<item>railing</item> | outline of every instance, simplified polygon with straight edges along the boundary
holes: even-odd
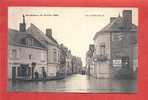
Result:
[[[94,62],[105,62],[109,60],[107,56],[108,55],[96,55],[95,57],[94,55],[94,59],[93,57]]]

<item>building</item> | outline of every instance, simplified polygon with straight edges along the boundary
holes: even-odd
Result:
[[[82,61],[80,57],[76,57],[76,73],[80,74],[81,72],[82,65]]]
[[[60,73],[63,73],[64,77],[65,76],[72,74],[72,56],[71,52],[67,47],[62,44],[60,46],[60,67],[61,65],[60,69]]]
[[[60,51],[58,42],[53,38],[52,34],[52,30],[50,29],[46,29],[46,33],[45,34],[38,28],[33,24],[31,24],[29,28],[26,30],[29,32],[35,37],[42,43],[45,45],[46,45],[47,49],[48,49],[47,54],[47,73],[49,77],[54,77],[58,74],[57,73],[59,70],[60,64],[59,66],[60,62],[59,63],[60,55]]]
[[[33,24],[32,24],[26,29],[25,17],[23,14],[23,23],[20,23],[19,31],[11,29],[9,29],[9,69],[9,79],[16,79],[29,80],[33,80],[37,78],[40,80],[43,79],[60,78],[64,78],[64,77],[73,73],[73,69],[72,64],[75,64],[75,72],[78,72],[78,70],[82,64],[81,59],[82,58],[76,57],[76,58],[75,62],[72,63],[73,56],[72,55],[70,50],[62,44],[60,46],[57,41],[53,38],[51,29],[46,29],[46,33],[43,33],[38,27]]]
[[[77,73],[77,69],[76,60],[76,56],[72,56],[71,65],[72,63],[72,73],[75,74]]]
[[[125,74],[128,73],[132,73],[137,66],[137,56],[136,58],[137,52],[137,26],[132,23],[132,11],[130,10],[124,10],[122,13],[122,18],[120,15],[117,17],[111,17],[110,19],[110,23],[98,32],[95,35],[93,39],[94,39],[95,50],[94,51],[94,57],[95,61],[94,65],[96,72],[96,77],[99,78],[109,78],[117,76],[120,76],[121,73]],[[121,71],[124,70],[126,71]]]
[[[29,79],[34,79],[35,77],[34,73],[37,72],[39,73],[39,77],[43,77],[43,71],[46,71],[47,65],[47,49],[45,45],[44,45],[39,41],[30,33],[26,31],[26,28],[25,19],[23,15],[23,23],[20,23],[20,28],[19,32],[18,30],[9,29],[8,34],[9,34],[9,38],[8,53],[9,54],[8,59],[8,78],[11,79],[26,79],[31,80]]]
[[[72,55],[70,50],[67,50],[66,55],[67,55],[66,58],[66,65],[67,71],[67,75],[71,75],[72,73],[72,62],[71,64],[72,60]]]
[[[71,60],[72,66],[72,73],[75,74],[79,74],[81,72],[82,62],[81,58],[80,57],[72,56],[72,62]]]
[[[89,47],[89,49],[86,54],[86,60],[87,74],[90,76],[94,76],[95,74],[94,61],[94,56],[93,58],[94,54],[94,49],[95,49],[93,44],[90,44]]]

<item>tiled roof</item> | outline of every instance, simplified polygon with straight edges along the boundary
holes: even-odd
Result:
[[[37,45],[32,46],[32,48],[36,48],[45,49],[45,46],[42,44],[34,37],[29,33],[27,32],[22,32],[12,29],[9,28],[8,32],[9,36],[9,45],[13,45],[18,46],[28,47],[25,42],[24,39],[26,38],[30,38],[34,39]]]
[[[123,25],[124,21],[123,23],[123,17],[120,16],[118,17],[113,21],[107,25],[98,32],[95,34],[94,39],[100,34],[114,32],[121,32],[126,31],[124,27],[124,23]],[[137,31],[137,26],[133,24],[131,24],[131,28],[130,31]]]
[[[31,24],[29,28],[26,30],[29,32],[40,41],[46,45],[47,47],[48,45],[49,44],[57,46],[59,44],[57,42],[53,37],[49,38],[46,36],[45,35],[40,29],[33,24]]]

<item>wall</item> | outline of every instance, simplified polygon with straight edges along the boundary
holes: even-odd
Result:
[[[9,61],[8,72],[9,76],[8,74],[9,79],[11,78],[12,74],[12,67],[13,65],[18,66],[21,64],[29,64],[30,67],[33,61],[34,62],[36,63],[36,67],[35,70],[39,71],[40,74],[41,72],[41,67],[46,67],[47,69],[47,51],[45,50],[30,48],[23,47],[17,46],[13,46],[9,45],[8,56],[9,56],[8,60],[9,58],[8,63]],[[14,48],[17,52],[17,56],[16,58],[12,57],[12,50],[14,50]],[[31,57],[31,59],[29,59],[29,55],[33,55]]]
[[[134,69],[134,67],[133,62],[135,57],[133,57],[137,55],[137,49],[138,48],[134,47],[134,42],[137,41],[137,33],[135,32],[120,32],[118,33],[112,33],[112,37],[117,37],[115,38],[119,37],[123,37],[119,39],[120,38],[113,40],[112,39],[111,45],[111,49],[112,59],[117,59],[119,57],[125,56],[129,57],[129,61],[130,65],[129,67],[133,69]]]
[[[59,54],[60,56],[59,52],[59,48],[55,47],[57,46],[52,45],[48,45],[48,56],[47,60],[48,58],[47,64],[48,62],[48,75],[51,76],[56,76],[56,74],[59,68]],[[53,53],[56,52],[56,54]]]
[[[107,57],[110,58],[111,57],[110,54],[110,33],[101,33],[103,34],[100,33],[94,41],[95,49],[95,51],[96,55],[100,55],[100,45],[101,43],[105,43],[106,49],[105,49]]]
[[[100,46],[103,42],[105,45],[105,57],[106,55],[107,59],[110,59],[111,58],[110,49],[110,33],[101,33],[103,34],[100,33],[94,41],[95,49],[95,55],[98,56],[96,55],[101,55]],[[111,65],[110,67],[110,61],[107,61],[101,62],[98,61],[96,62],[94,67],[97,67],[95,68],[96,70],[94,74],[96,75],[93,75],[97,77],[95,78],[110,78],[110,69]]]

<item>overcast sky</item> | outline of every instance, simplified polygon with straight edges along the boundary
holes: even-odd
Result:
[[[100,30],[102,28],[109,23],[110,16],[111,17],[115,17],[119,16],[119,13],[122,17],[122,10],[126,9],[130,10],[129,9],[133,11],[133,23],[137,25],[138,25],[138,9],[136,8],[105,8],[81,7],[32,7],[9,7],[8,10],[8,27],[14,29],[19,29],[19,23],[22,22],[22,14],[26,15],[26,21],[27,27],[29,27],[31,22],[32,23],[38,27],[38,28],[44,32],[45,32],[46,28],[51,28],[53,32],[53,37],[60,43],[62,43],[69,48],[72,52],[72,54],[81,57],[83,62],[83,65],[85,65],[85,56],[89,46],[89,44],[93,43],[93,38],[96,32]]]

